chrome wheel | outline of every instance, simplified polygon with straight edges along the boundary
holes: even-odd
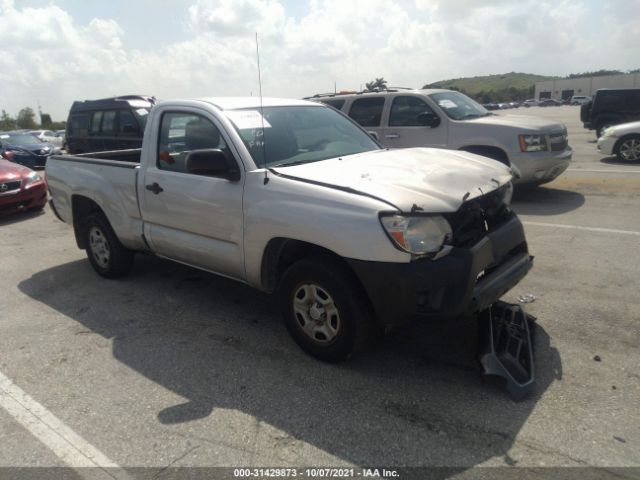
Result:
[[[315,342],[322,344],[327,344],[332,342],[339,333],[341,325],[339,312],[331,295],[319,285],[311,283],[306,283],[299,286],[295,292],[293,298],[293,308],[295,317],[300,328],[304,334]]]
[[[640,139],[636,138],[632,138],[624,141],[620,144],[618,152],[620,156],[623,160],[630,161],[636,161],[640,160]]]
[[[92,226],[89,232],[89,246],[92,254],[95,260],[101,267],[106,268],[109,266],[110,256],[110,249],[108,241],[101,229],[95,226]]]

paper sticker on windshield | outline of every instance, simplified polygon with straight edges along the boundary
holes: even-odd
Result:
[[[225,112],[227,116],[236,126],[238,128],[242,130],[244,129],[271,128],[271,126],[267,120],[256,110],[234,110]]]
[[[148,115],[149,111],[148,110],[144,108],[139,108],[141,109],[137,109],[136,112],[139,116],[143,116]]]
[[[456,108],[457,106],[452,100],[448,99],[443,99],[438,102],[438,104],[442,107],[446,109]]]

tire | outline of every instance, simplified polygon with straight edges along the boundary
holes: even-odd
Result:
[[[287,269],[280,283],[278,295],[285,326],[298,345],[307,353],[321,360],[334,363],[345,360],[355,352],[363,350],[371,343],[375,329],[375,320],[364,294],[351,272],[338,262],[330,258],[319,257],[301,259]]]
[[[615,151],[618,160],[622,162],[635,162],[640,161],[640,135],[630,135],[621,139],[616,146]]]
[[[105,216],[101,213],[92,213],[87,216],[83,223],[83,234],[85,238],[86,252],[91,265],[98,274],[106,278],[116,278],[126,275],[132,267],[134,252],[128,249],[121,244]]]

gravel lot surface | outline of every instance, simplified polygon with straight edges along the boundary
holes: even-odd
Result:
[[[525,307],[539,319],[536,340],[537,389],[531,398],[515,403],[500,388],[479,377],[475,357],[475,334],[470,321],[445,325],[414,325],[385,337],[377,348],[341,365],[325,365],[303,354],[285,332],[271,298],[237,283],[153,257],[138,255],[132,275],[114,282],[98,277],[74,242],[72,228],[58,221],[48,208],[41,214],[22,214],[0,220],[1,271],[0,284],[0,388],[17,387],[114,464],[125,467],[142,466],[161,472],[166,466],[460,466],[640,466],[640,254],[640,165],[621,164],[596,152],[595,133],[581,129],[577,107],[522,108],[507,113],[555,118],[567,124],[575,158],[569,171],[545,187],[516,191],[514,207],[523,220],[535,265],[526,279],[505,297],[510,302],[527,293],[537,299]],[[58,466],[68,464],[64,453],[54,452],[0,403],[0,466]]]

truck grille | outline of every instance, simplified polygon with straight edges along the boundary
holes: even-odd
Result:
[[[453,234],[452,245],[461,248],[470,248],[489,232],[503,224],[513,216],[513,212],[503,202],[503,200],[507,186],[506,185],[494,191],[463,203],[457,212],[445,215],[452,228]]]

